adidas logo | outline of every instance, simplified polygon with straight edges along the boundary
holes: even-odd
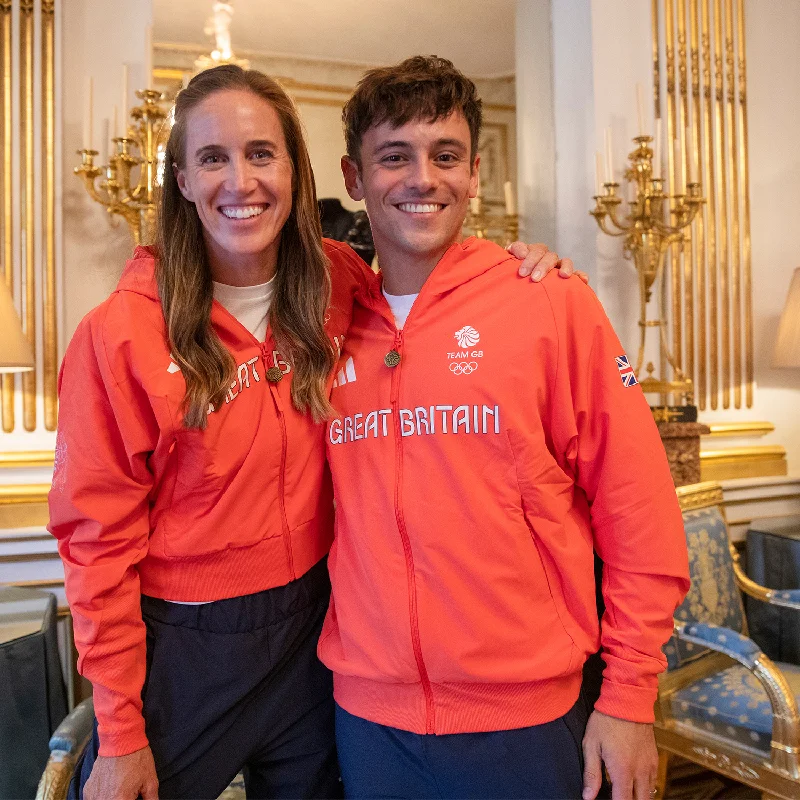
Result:
[[[344,385],[348,383],[352,383],[356,381],[356,373],[355,371],[353,357],[351,356],[346,361],[344,365],[339,370],[333,385],[333,389]]]

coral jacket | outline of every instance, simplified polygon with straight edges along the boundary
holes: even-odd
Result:
[[[66,592],[72,610],[80,672],[93,682],[102,756],[124,755],[147,745],[140,697],[145,675],[145,631],[140,612],[140,594],[176,601],[209,601],[257,592],[296,580],[327,553],[332,539],[332,494],[324,454],[324,427],[292,407],[289,378],[269,383],[265,372],[276,366],[289,373],[269,333],[261,344],[216,301],[212,308],[211,323],[237,364],[237,373],[223,405],[209,416],[206,431],[184,429],[180,409],[186,386],[165,342],[165,326],[154,278],[154,251],[139,247],[125,269],[116,291],[82,320],[66,352],[59,379],[60,415],[53,483],[50,495],[50,531],[57,537],[65,571]],[[334,293],[326,325],[330,336],[340,338],[349,325],[354,287],[368,274],[360,259],[345,245],[326,241],[326,252],[332,262]]]
[[[688,588],[688,564],[681,516],[664,451],[650,411],[598,299],[581,281],[548,276],[540,285],[515,277],[517,262],[493,243],[472,239],[450,247],[423,287],[402,331],[397,332],[378,277],[358,297],[331,398],[341,416],[328,425],[327,445],[337,505],[335,541],[328,561],[334,594],[319,645],[320,659],[335,672],[335,699],[344,709],[364,719],[418,733],[442,734],[510,729],[551,721],[567,712],[578,697],[583,661],[602,644],[607,667],[597,708],[606,714],[635,721],[652,721],[658,674],[666,665],[660,649],[672,631],[672,614]],[[595,602],[593,546],[605,562],[603,588],[606,610],[600,635]]]

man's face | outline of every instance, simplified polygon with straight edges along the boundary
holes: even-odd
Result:
[[[438,260],[450,245],[458,241],[470,198],[477,194],[479,157],[470,160],[471,144],[469,127],[463,115],[459,112],[433,122],[418,120],[396,127],[387,122],[368,129],[361,140],[361,167],[345,156],[341,161],[348,192],[353,199],[365,201],[379,260],[394,257]]]

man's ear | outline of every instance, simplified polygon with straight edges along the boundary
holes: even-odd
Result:
[[[359,201],[364,199],[364,193],[358,164],[348,156],[344,155],[341,159],[341,167],[347,192],[351,199],[355,201]]]
[[[192,194],[186,182],[184,170],[179,169],[176,163],[172,163],[172,167],[173,173],[175,177],[180,191],[186,200],[190,202],[194,202]]]
[[[474,198],[478,196],[480,179],[479,174],[480,155],[478,154],[475,158],[471,170],[469,189],[469,197]]]

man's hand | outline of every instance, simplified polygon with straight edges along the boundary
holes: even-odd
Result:
[[[595,709],[589,718],[583,742],[584,763],[583,800],[594,800],[601,786],[603,762],[612,785],[612,800],[651,800],[656,781],[658,758],[652,724],[637,723],[608,716]]]
[[[151,750],[148,746],[128,755],[113,757],[98,757],[93,766],[91,775],[84,788],[84,800],[136,800],[140,796],[145,800],[158,800],[158,780]]]
[[[543,279],[547,273],[555,267],[558,267],[560,277],[568,278],[575,274],[588,285],[588,276],[583,272],[575,270],[572,260],[568,258],[562,259],[555,253],[549,250],[545,244],[527,244],[517,240],[506,248],[511,254],[523,261],[519,268],[520,277],[531,276],[531,280],[537,282]]]

